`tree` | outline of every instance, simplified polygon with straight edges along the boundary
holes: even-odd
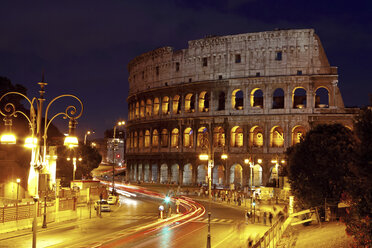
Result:
[[[97,149],[87,145],[80,144],[78,147],[72,150],[62,146],[58,148],[57,173],[57,177],[62,179],[60,183],[64,186],[68,186],[70,181],[73,179],[73,163],[72,158],[76,156],[77,160],[76,164],[77,164],[75,176],[76,179],[91,178],[90,173],[93,169],[97,168],[101,162],[102,156],[98,153]],[[82,158],[81,162],[77,159]],[[70,161],[66,160],[70,157]]]
[[[292,192],[301,207],[306,208],[318,206],[322,206],[327,198],[330,201],[335,200],[337,203],[345,189],[346,181],[345,177],[349,174],[349,165],[354,161],[354,156],[355,138],[350,130],[339,124],[331,125],[319,125],[308,132],[303,141],[287,150],[288,161],[286,170],[287,170]]]
[[[351,207],[349,209],[344,221],[347,227],[346,229],[347,233],[353,236],[357,242],[356,247],[372,247],[372,185],[371,181],[372,177],[372,110],[367,108],[361,110],[355,121],[355,132],[358,140],[356,152],[356,162],[350,165],[350,173],[347,178],[347,188],[345,193],[343,196],[345,201],[349,203]]]

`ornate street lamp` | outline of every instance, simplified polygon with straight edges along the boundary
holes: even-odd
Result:
[[[74,95],[64,94],[56,97],[50,101],[43,114],[43,105],[45,101],[44,94],[45,92],[44,87],[48,84],[42,81],[38,83],[40,86],[39,97],[34,97],[30,100],[27,96],[19,92],[8,92],[0,97],[0,102],[8,96],[11,95],[15,95],[23,97],[30,105],[30,114],[29,116],[21,110],[18,110],[14,104],[10,102],[6,103],[2,110],[0,108],[0,113],[5,117],[6,133],[1,138],[1,143],[11,144],[15,144],[15,136],[11,137],[10,132],[12,123],[11,118],[15,117],[19,114],[23,115],[29,123],[31,134],[31,136],[27,138],[25,146],[32,149],[30,166],[31,164],[31,169],[28,182],[28,193],[33,196],[35,209],[33,224],[33,239],[32,248],[36,247],[37,217],[37,204],[39,197],[39,191],[38,187],[39,181],[39,176],[40,172],[45,171],[47,163],[47,131],[51,123],[56,117],[61,116],[66,119],[69,119],[69,136],[66,137],[64,144],[69,147],[72,148],[78,145],[78,141],[76,136],[74,136],[77,119],[82,115],[83,109],[83,105],[80,99]],[[74,105],[67,106],[64,112],[59,112],[49,119],[48,118],[49,109],[54,102],[58,99],[68,97],[77,100],[80,110]],[[46,226],[46,216],[44,216],[44,221],[43,226]],[[42,119],[44,116],[44,122]]]

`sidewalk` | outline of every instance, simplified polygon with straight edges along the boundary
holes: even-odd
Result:
[[[278,243],[277,247],[284,248],[310,248],[314,247],[329,248],[345,248],[350,247],[353,243],[353,239],[345,233],[345,225],[340,222],[332,222],[328,223],[322,223],[322,225],[316,224],[312,224],[308,226],[299,225],[293,226],[289,226]]]
[[[53,229],[58,228],[62,225],[67,224],[80,224],[90,220],[93,219],[99,218],[98,217],[92,205],[91,212],[91,219],[90,218],[90,211],[87,204],[82,206],[78,207],[76,211],[69,210],[63,211],[58,212],[58,214],[54,213],[47,213],[55,215],[55,221],[51,222],[47,222],[47,228],[45,229],[42,228],[43,220],[43,216],[37,217],[38,232],[42,232],[44,230],[49,230]],[[0,224],[0,239],[7,239],[13,237],[21,236],[26,235],[32,232],[32,225],[33,219],[31,218],[29,219],[19,220]]]

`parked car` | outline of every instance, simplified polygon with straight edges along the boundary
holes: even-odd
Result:
[[[108,204],[113,205],[117,203],[118,197],[113,195],[110,195],[107,200]]]
[[[100,206],[101,212],[109,212],[111,211],[109,203],[105,200],[97,200],[94,205],[94,208],[96,211],[99,206]]]

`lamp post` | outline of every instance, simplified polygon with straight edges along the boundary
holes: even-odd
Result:
[[[82,161],[82,158],[80,157],[78,158],[74,157],[72,158],[73,164],[73,181],[75,181],[75,178],[77,166],[77,160],[80,161]],[[71,161],[71,158],[69,157],[68,156],[67,161]]]
[[[244,162],[248,165],[249,163],[250,171],[250,193],[251,191],[250,195],[251,197],[250,212],[252,213],[253,197],[253,168],[254,166],[251,160],[252,159],[245,159]]]
[[[203,161],[208,161],[208,184],[209,198],[209,202],[208,221],[208,227],[207,244],[207,248],[211,248],[211,237],[210,230],[211,210],[211,201],[212,197],[211,192],[211,179],[212,169],[214,166],[214,152],[212,151],[212,147],[210,143],[208,138],[204,136],[207,136],[208,132],[204,132],[203,136],[203,140],[202,144],[208,148],[208,154],[203,153],[199,155],[199,159]]]
[[[39,173],[47,171],[47,131],[51,123],[56,117],[61,116],[66,119],[69,118],[69,135],[65,139],[64,144],[69,147],[72,148],[78,145],[77,137],[74,136],[75,129],[77,122],[76,120],[82,115],[83,109],[83,105],[80,99],[74,95],[66,94],[58,96],[51,100],[44,111],[43,107],[45,100],[44,96],[46,83],[42,81],[38,83],[40,87],[39,97],[34,97],[31,99],[19,92],[8,92],[0,97],[0,102],[7,99],[7,96],[14,95],[24,98],[30,105],[30,115],[27,115],[24,111],[18,110],[14,104],[10,102],[6,103],[2,110],[0,108],[0,113],[5,117],[4,119],[7,130],[5,137],[1,137],[2,143],[15,144],[15,136],[10,135],[11,130],[12,118],[20,114],[26,118],[29,123],[31,134],[31,136],[26,139],[25,146],[32,149],[30,167],[31,165],[31,170],[28,181],[28,188],[29,194],[33,196],[35,213],[33,223],[33,234],[32,247],[36,248],[37,218],[37,205],[39,197],[39,191],[38,186],[39,182]],[[57,113],[49,119],[48,118],[49,109],[57,99],[68,97],[78,101],[79,104],[73,105],[68,105],[64,111]],[[80,112],[79,110],[77,106],[80,106]]]
[[[86,145],[87,140],[87,136],[92,134],[93,133],[95,132],[93,131],[88,131],[85,133],[84,140],[84,145]]]
[[[113,142],[112,146],[113,148],[112,165],[113,163],[112,170],[112,195],[114,195],[115,191],[115,183],[114,179],[115,175],[115,166],[116,162],[115,157],[116,154],[115,153],[117,147],[116,134],[116,128],[119,126],[123,126],[125,125],[125,121],[120,121],[114,126],[113,135]]]
[[[21,180],[18,178],[16,179],[17,187],[17,202],[18,204],[19,194],[19,188]]]

